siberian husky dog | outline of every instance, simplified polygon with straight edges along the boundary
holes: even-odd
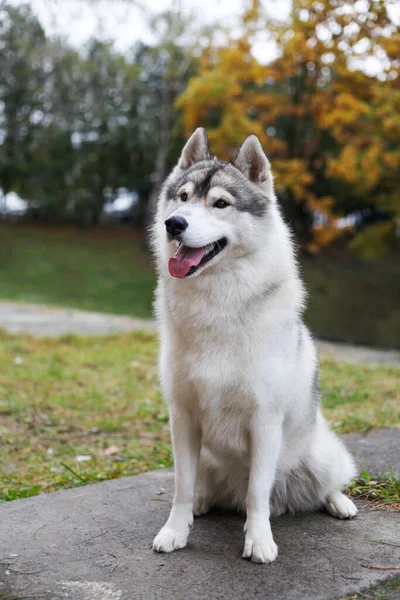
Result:
[[[341,441],[329,428],[319,407],[318,362],[314,343],[302,319],[305,302],[305,293],[296,262],[291,236],[282,218],[274,192],[270,164],[257,137],[253,135],[245,139],[233,164],[210,158],[205,130],[198,128],[186,144],[178,163],[166,181],[161,192],[153,235],[153,246],[157,262],[158,282],[155,305],[161,342],[160,375],[163,392],[169,404],[175,466],[175,493],[169,519],[153,541],[153,549],[159,552],[168,552],[185,547],[194,516],[206,513],[212,506],[235,507],[246,512],[244,556],[259,564],[275,561],[278,551],[271,532],[270,517],[282,514],[317,510],[324,507],[332,516],[343,519],[354,517],[358,511],[352,501],[341,491],[356,473],[353,460]]]

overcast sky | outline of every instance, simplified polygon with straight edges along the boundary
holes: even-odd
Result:
[[[95,36],[108,39],[113,39],[117,50],[124,52],[133,46],[136,41],[152,42],[151,32],[147,25],[150,13],[155,14],[169,8],[179,1],[183,12],[193,14],[196,21],[201,24],[223,23],[224,25],[234,27],[239,15],[243,12],[244,0],[28,0],[48,35],[61,35],[76,47],[82,46],[90,37]],[[258,41],[253,50],[256,57],[263,62],[268,62],[276,56],[275,46],[268,40],[268,32],[259,36]],[[283,19],[288,16],[292,0],[264,0],[264,6],[273,17]],[[379,60],[369,59],[365,69],[371,73],[378,73],[382,68]],[[399,25],[400,21],[400,0],[397,0],[397,6],[392,5],[391,16]],[[21,4],[25,0],[10,0],[14,4]]]
[[[125,50],[138,40],[150,41],[151,37],[146,21],[146,16],[152,13],[156,14],[173,6],[174,0],[30,0],[30,4],[48,33],[65,34],[73,45],[80,45],[95,34],[115,39],[116,49]],[[228,25],[233,24],[243,9],[243,0],[181,0],[181,9],[187,13],[193,12],[195,19],[200,23],[208,24],[218,21]],[[288,5],[288,0],[283,0],[282,4]],[[12,0],[17,4],[18,0]]]
[[[150,15],[155,14],[172,7],[177,0],[29,0],[29,3],[48,35],[62,35],[74,46],[80,47],[93,35],[103,38],[113,39],[117,50],[124,52],[139,40],[150,43],[153,39],[147,23]],[[197,23],[202,24],[222,23],[227,26],[234,27],[243,11],[244,0],[180,0],[181,8],[184,13],[193,15]],[[267,10],[275,17],[284,18],[289,14],[291,0],[266,0]],[[264,36],[260,36],[260,41],[254,53],[260,58],[267,56],[271,61],[274,48],[268,41],[267,31]],[[21,4],[24,0],[10,0],[14,4]]]

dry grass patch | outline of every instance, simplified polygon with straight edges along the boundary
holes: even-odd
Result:
[[[85,338],[69,336],[58,339],[37,339],[0,332],[0,499],[10,499],[136,473],[171,465],[172,461],[167,411],[160,392],[157,377],[157,341],[155,335],[139,332],[114,336]],[[337,430],[342,432],[366,430],[372,427],[398,427],[400,420],[400,369],[367,367],[326,362],[322,366],[322,384],[324,411]]]

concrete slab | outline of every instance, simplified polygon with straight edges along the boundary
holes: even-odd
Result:
[[[355,520],[339,521],[323,513],[313,515],[277,518],[273,522],[273,531],[279,547],[279,558],[271,565],[256,565],[242,560],[244,516],[217,511],[196,520],[187,548],[169,555],[156,554],[151,549],[152,538],[167,519],[173,492],[173,474],[169,469],[16,501],[0,505],[0,599],[7,600],[25,597],[49,600],[192,600],[244,600],[256,598],[283,600],[311,599],[335,600],[386,580],[400,572],[400,520],[398,512],[372,511],[359,504],[360,512]],[[166,493],[160,496],[156,493],[162,486]]]

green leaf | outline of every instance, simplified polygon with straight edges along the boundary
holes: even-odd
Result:
[[[365,480],[367,484],[368,484],[370,480],[370,476],[364,469],[361,473],[361,474]]]

